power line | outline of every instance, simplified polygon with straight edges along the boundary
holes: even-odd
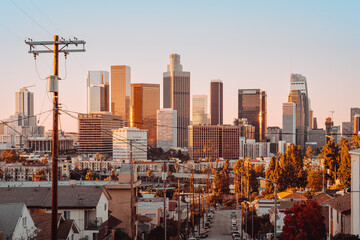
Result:
[[[49,34],[50,35],[52,35],[48,30],[39,23],[27,13],[13,0],[10,0],[19,10],[31,20],[43,30]]]

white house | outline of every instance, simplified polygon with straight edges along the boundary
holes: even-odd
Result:
[[[28,239],[36,237],[38,230],[35,225],[33,220],[25,204],[23,203],[9,203],[5,204],[0,204],[0,231],[2,231],[5,239]]]

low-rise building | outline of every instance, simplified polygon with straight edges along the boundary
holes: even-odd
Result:
[[[338,197],[332,199],[325,202],[326,205],[329,206],[329,235],[332,236],[336,235],[338,233],[342,233],[351,234],[351,194],[345,194],[345,195]]]

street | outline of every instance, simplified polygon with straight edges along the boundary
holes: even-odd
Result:
[[[221,239],[228,240],[232,240],[232,235],[231,237],[232,232],[231,227],[231,213],[235,210],[216,210],[214,216],[213,221],[214,221],[211,225],[211,229],[210,229],[208,238],[206,239],[217,240]]]

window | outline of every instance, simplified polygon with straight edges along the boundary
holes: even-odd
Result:
[[[27,221],[26,217],[23,217],[22,220],[22,226],[25,227],[26,227],[27,222],[26,219]]]
[[[337,223],[339,223],[339,213],[337,211]]]
[[[65,220],[69,220],[70,218],[70,211],[64,211],[64,215],[63,213]]]
[[[156,214],[146,214],[144,215],[150,218],[155,218],[156,216]]]
[[[105,202],[104,207],[104,211],[108,210],[107,209],[107,204]]]

